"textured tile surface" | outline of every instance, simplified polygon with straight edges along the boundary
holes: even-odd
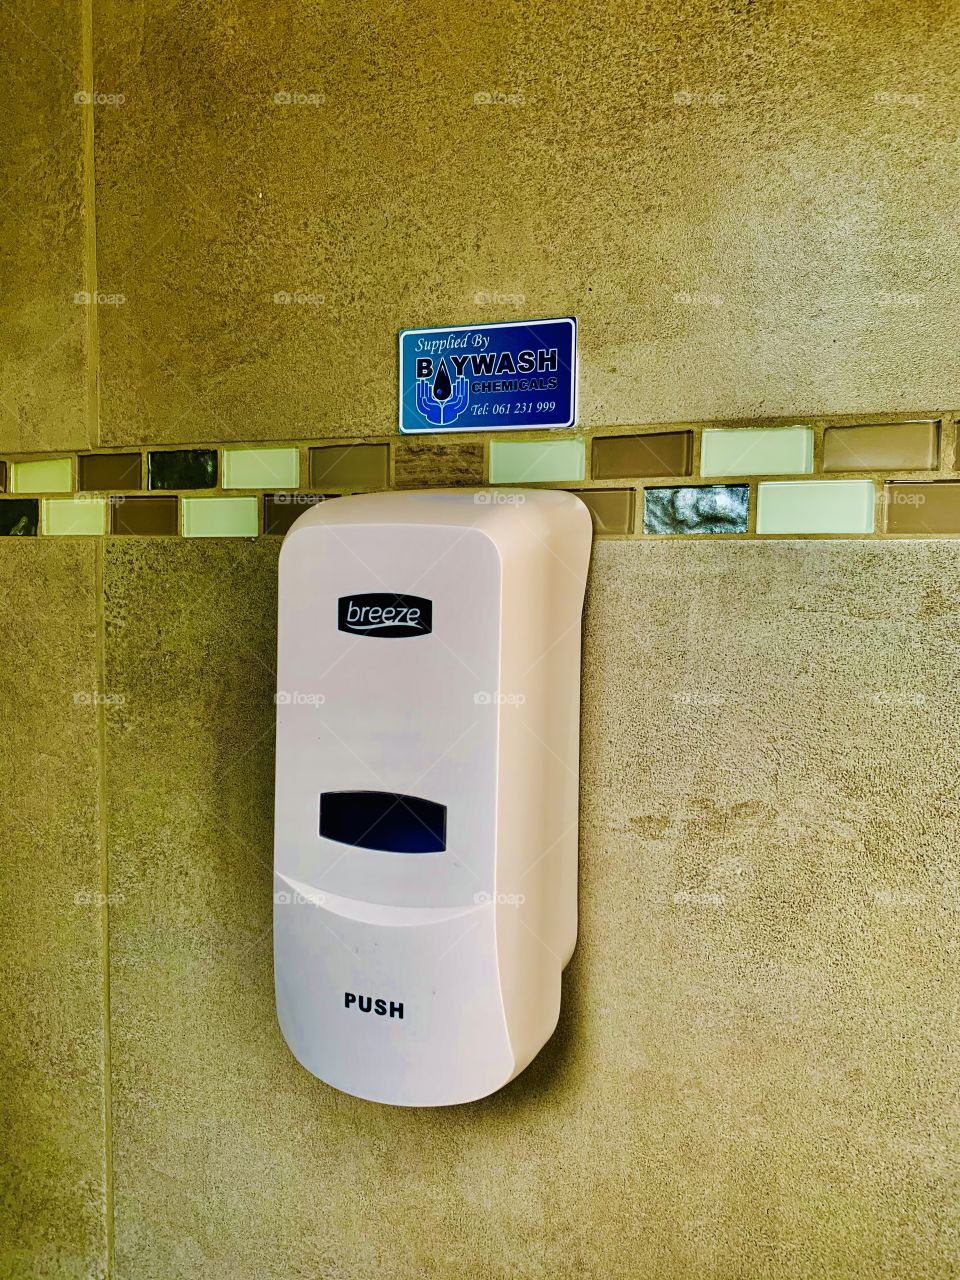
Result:
[[[839,480],[764,482],[758,485],[757,534],[852,534],[873,532],[875,519],[876,487],[871,480]]]
[[[484,482],[483,467],[483,445],[479,443],[462,443],[454,439],[412,439],[408,437],[397,440],[395,448],[395,485],[399,488],[422,488],[456,486],[482,486]]]
[[[591,474],[593,479],[607,479],[637,477],[683,476],[690,473],[691,467],[693,436],[690,431],[654,433],[644,435],[594,438],[592,447]]]
[[[951,1098],[958,1069],[956,912],[960,795],[954,760],[960,728],[960,703],[934,694],[945,676],[952,691],[960,653],[960,544],[694,543],[645,545],[598,543],[594,550],[585,643],[581,937],[574,973],[581,1115],[609,1112],[605,1145],[580,1154],[618,1209],[581,1212],[572,1237],[593,1247],[586,1274],[729,1277],[949,1277],[960,1265],[957,1236],[960,1183]],[[629,651],[609,644],[610,632],[629,637]],[[694,649],[676,638],[704,637]]]
[[[580,481],[584,478],[585,464],[585,447],[582,438],[533,441],[514,441],[492,440],[489,447],[489,479],[491,484]]]
[[[960,666],[960,544],[596,544],[588,599],[584,667],[581,940],[566,979],[560,1029],[540,1058],[501,1095],[440,1113],[375,1107],[330,1091],[294,1064],[274,1022],[270,943],[275,541],[252,545],[123,542],[105,548],[109,683],[140,691],[136,700],[108,710],[111,882],[128,896],[113,932],[112,982],[118,1280],[307,1276],[596,1278],[761,1276],[774,1280],[872,1280],[883,1274],[950,1280],[957,1267],[957,1175],[950,1113],[956,1075],[954,901],[960,843],[960,789],[954,764],[960,700],[925,700],[937,679]],[[677,643],[686,634],[710,638],[696,648]]]
[[[883,486],[883,505],[886,532],[900,534],[915,534],[960,533],[960,482],[937,482],[923,483],[895,482]]]
[[[649,488],[644,491],[644,532],[648,534],[719,533],[743,533],[748,529],[749,509],[749,486],[700,486]]]
[[[291,0],[271,18],[249,0],[229,0],[213,17],[184,3],[104,0],[97,7],[98,81],[128,95],[136,110],[102,112],[97,119],[98,249],[104,284],[136,276],[137,292],[101,316],[104,438],[112,442],[185,438],[238,439],[390,433],[396,425],[396,341],[403,326],[570,314],[581,321],[580,423],[591,425],[874,410],[960,400],[960,348],[942,336],[960,330],[960,295],[942,284],[960,276],[960,239],[943,233],[955,209],[955,101],[949,83],[928,70],[951,65],[959,43],[947,6],[875,10],[818,0],[782,12],[735,5],[607,5],[585,16],[580,5],[492,6],[463,24],[457,5],[387,7],[367,0],[325,17],[310,0]]]
[[[3,173],[0,183],[0,243],[3,247],[3,272],[0,299],[0,448],[26,452],[86,447],[97,442],[88,438],[86,414],[86,340],[88,309],[76,296],[85,289],[82,149],[84,114],[94,108],[77,104],[73,97],[83,87],[80,0],[51,5],[43,0],[18,0],[0,7],[0,54],[4,68],[0,137]]]
[[[828,471],[884,470],[906,470],[935,468],[938,462],[940,425],[937,421],[827,428],[824,433],[824,447],[823,470]]]
[[[781,427],[728,429],[708,429],[702,433],[700,471],[703,476],[735,476],[809,473],[813,468],[813,432],[809,427]]]
[[[105,1147],[103,1117],[103,984],[99,822],[95,560],[101,544],[6,538],[0,541],[0,574],[3,584],[0,714],[4,797],[0,948],[0,1273],[8,1280],[89,1280],[102,1275],[105,1262]]]
[[[315,1112],[318,1093],[282,1046],[272,1005],[271,888],[276,570],[279,542],[122,541],[104,547],[108,684],[137,689],[137,699],[107,710],[110,867],[113,887],[126,894],[128,911],[117,922],[111,946],[117,1231],[116,1280],[289,1275],[291,1253],[336,1249],[336,1228],[324,1207],[318,1244],[315,1208],[302,1201],[298,1225],[313,1242],[288,1241],[263,1255],[251,1237],[299,1217],[289,1190],[319,1157],[319,1183],[333,1173],[331,1140],[343,1156],[348,1118],[327,1102],[325,1116]],[[272,1204],[282,1213],[267,1230]]]

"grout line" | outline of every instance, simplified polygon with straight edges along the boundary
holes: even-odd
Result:
[[[97,686],[101,695],[97,708],[99,840],[101,908],[101,936],[103,1048],[103,1095],[105,1250],[105,1268],[107,1280],[113,1275],[115,1235],[114,1205],[112,1065],[110,979],[109,863],[107,837],[106,728],[105,682],[106,678],[104,599],[104,542],[99,538],[95,556]],[[96,299],[98,282],[95,171],[95,105],[93,0],[83,0],[81,16],[81,72],[83,88],[91,97],[82,115],[84,238],[84,276],[88,302],[86,324],[86,432],[88,449],[100,447],[99,319]],[[77,458],[72,454],[74,487],[79,479]]]
[[[99,345],[98,309],[96,299],[98,286],[94,132],[95,112],[93,97],[95,90],[93,36],[93,0],[82,0],[82,78],[84,91],[90,95],[90,100],[83,110],[83,177],[85,290],[89,298],[87,309],[86,394],[87,439],[89,448],[98,448],[100,444]]]
[[[106,1247],[106,1280],[113,1275],[114,1243],[114,1215],[112,1097],[112,1053],[111,1030],[109,879],[106,764],[107,758],[106,709],[106,667],[104,573],[105,544],[100,539],[96,551],[96,653],[98,698],[97,715],[98,747],[98,796],[99,818],[101,916],[101,947],[103,982],[102,1007],[103,1029],[103,1080]]]
[[[692,437],[689,463],[690,469],[690,484],[705,482],[711,483],[711,478],[702,476],[701,471],[703,440],[703,428],[696,428],[691,433]]]
[[[957,452],[956,448],[957,436],[955,421],[953,415],[944,414],[940,420],[939,455],[937,472],[941,475],[948,475],[957,469]]]
[[[813,421],[813,440],[812,463],[811,469],[807,474],[818,477],[824,475],[825,425],[822,421]]]

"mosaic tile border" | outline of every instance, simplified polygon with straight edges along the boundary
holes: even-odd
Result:
[[[590,507],[597,536],[627,538],[960,537],[960,483],[956,411],[892,415],[599,427],[587,431],[515,432],[496,437],[478,435],[365,437],[231,444],[204,443],[37,454],[9,454],[0,459],[0,535],[243,537],[282,535],[307,505],[346,494],[389,488],[502,485],[563,488],[577,493]]]

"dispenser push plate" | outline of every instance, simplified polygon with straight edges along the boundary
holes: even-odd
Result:
[[[407,330],[400,333],[400,433],[435,433],[540,428],[569,428],[575,424],[577,387],[577,329],[575,317]]]

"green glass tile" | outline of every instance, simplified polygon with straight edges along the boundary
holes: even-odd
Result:
[[[875,486],[871,480],[794,481],[761,483],[758,487],[757,534],[858,534],[874,532]]]
[[[217,481],[217,450],[201,449],[152,451],[148,455],[148,489],[183,490],[214,488]]]
[[[37,534],[39,519],[39,500],[34,498],[16,499],[5,498],[0,501],[0,536],[28,536]]]
[[[297,488],[299,484],[299,449],[295,447],[280,448],[224,449],[222,459],[223,473],[222,484],[223,489]]]
[[[42,532],[49,535],[97,535],[105,533],[107,528],[108,504],[105,498],[84,497],[79,497],[42,499]]]
[[[258,499],[252,496],[221,498],[183,498],[182,532],[184,537],[256,537],[258,533]]]
[[[810,473],[813,468],[813,431],[804,425],[784,428],[707,429],[702,433],[700,474],[704,476],[736,476]]]
[[[70,458],[45,458],[34,460],[14,462],[10,464],[10,491],[24,493],[70,493],[73,489],[72,463]]]
[[[553,441],[495,441],[490,444],[489,483],[523,483],[581,481],[585,476],[585,452],[583,439],[565,439]]]

